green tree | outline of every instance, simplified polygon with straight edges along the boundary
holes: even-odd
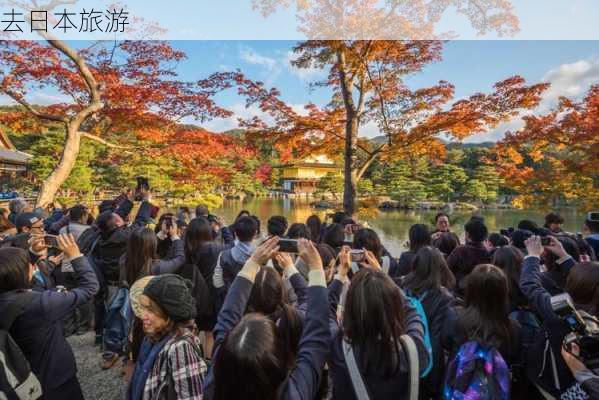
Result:
[[[462,186],[466,181],[468,177],[464,169],[458,166],[450,164],[443,164],[431,168],[428,181],[428,187],[432,197],[445,201],[450,201],[458,197],[457,195],[461,192]]]
[[[473,174],[473,178],[481,182],[485,185],[486,189],[486,195],[484,199],[485,202],[491,202],[496,201],[500,190],[501,185],[503,185],[503,181],[496,169],[490,165],[481,165],[475,170]]]
[[[372,195],[374,192],[374,186],[372,180],[371,180],[367,178],[364,178],[358,182],[358,191],[359,195],[366,196]]]
[[[488,195],[486,186],[482,181],[475,179],[471,179],[464,185],[464,193],[465,197],[471,200],[484,202],[487,198]]]
[[[343,193],[343,176],[339,174],[332,173],[328,173],[320,179],[316,186],[315,195],[321,195],[330,194],[336,199],[338,199],[338,194]]]

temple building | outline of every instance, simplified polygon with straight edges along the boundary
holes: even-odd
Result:
[[[28,174],[27,167],[32,157],[31,155],[18,151],[5,133],[0,130],[0,197],[12,191],[16,185],[17,181],[21,179],[28,179]]]
[[[296,162],[278,166],[281,170],[281,188],[284,193],[297,194],[312,194],[315,190],[317,182],[328,173],[342,174],[342,168],[333,161],[324,155],[318,155],[309,157]]]

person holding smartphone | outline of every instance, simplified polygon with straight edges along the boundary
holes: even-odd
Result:
[[[76,362],[71,348],[63,334],[62,320],[78,306],[89,301],[99,288],[98,281],[95,274],[86,258],[82,256],[72,235],[62,235],[57,238],[57,246],[64,254],[65,259],[70,261],[77,274],[77,285],[73,290],[59,292],[55,290],[31,291],[34,269],[27,251],[17,248],[0,248],[0,319],[8,316],[8,309],[17,303],[23,305],[23,311],[12,321],[2,321],[9,325],[9,331],[31,366],[32,371],[40,381],[44,400],[65,399],[73,400],[84,399],[77,377]],[[32,245],[36,248],[44,247],[42,238],[37,238]]]

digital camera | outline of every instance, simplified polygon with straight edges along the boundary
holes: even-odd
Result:
[[[576,310],[568,293],[564,293],[559,295],[551,297],[551,305],[555,313],[564,320],[572,332],[567,335],[564,340],[564,347],[570,352],[572,343],[576,343],[580,350],[580,357],[585,365],[592,370],[599,368],[599,320],[585,312]]]

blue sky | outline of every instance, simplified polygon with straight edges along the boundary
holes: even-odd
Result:
[[[592,84],[599,83],[599,41],[452,41],[445,44],[442,61],[427,66],[421,73],[407,78],[408,84],[415,88],[430,86],[441,80],[447,80],[456,86],[456,98],[466,97],[476,92],[489,92],[494,83],[516,74],[523,75],[530,84],[546,80],[552,85],[536,113],[547,111],[561,95],[580,99]],[[176,66],[180,79],[193,81],[204,78],[213,72],[240,69],[251,79],[263,81],[269,86],[279,88],[284,100],[299,110],[309,101],[323,106],[330,100],[330,92],[326,89],[310,90],[309,83],[324,76],[322,70],[300,70],[291,66],[289,60],[293,58],[292,49],[296,41],[173,41],[172,45],[186,53],[188,58]],[[218,96],[217,102],[236,113],[233,118],[214,120],[202,125],[208,129],[218,132],[237,127],[237,117],[262,116],[257,108],[246,109],[243,100],[231,90]],[[491,132],[471,137],[466,141],[477,142],[500,139],[507,130],[517,129],[522,124],[518,118]],[[38,104],[55,103],[59,98],[56,93],[49,89],[31,94],[29,101]],[[361,136],[373,137],[379,134],[374,123],[361,128]],[[0,96],[0,104],[10,104],[9,98]],[[87,42],[76,42],[75,47],[87,46]]]
[[[599,42],[595,41],[451,41],[444,46],[442,61],[429,65],[419,74],[408,77],[407,82],[414,88],[430,86],[441,80],[452,82],[456,88],[456,98],[465,97],[477,92],[489,92],[494,83],[519,73],[530,82],[550,81],[553,85],[540,107],[539,113],[550,107],[561,94],[579,98],[592,83],[599,83]],[[186,52],[188,59],[180,64],[178,70],[182,78],[191,80],[203,78],[214,71],[240,69],[251,79],[264,81],[267,85],[276,87],[280,90],[285,101],[298,107],[310,101],[322,106],[330,99],[330,92],[325,89],[310,90],[308,83],[323,76],[324,72],[319,70],[299,70],[291,66],[289,60],[294,57],[291,51],[296,42],[290,41],[174,41],[173,46]],[[243,116],[260,115],[259,111],[254,109],[246,110],[241,99],[232,90],[218,97],[221,103]],[[496,140],[508,129],[518,128],[518,121],[513,121],[493,132],[473,137],[468,141]],[[237,121],[233,118],[228,120],[218,120],[207,123],[206,127],[218,131],[235,127]],[[367,126],[361,134],[374,137],[377,133],[375,126]]]

